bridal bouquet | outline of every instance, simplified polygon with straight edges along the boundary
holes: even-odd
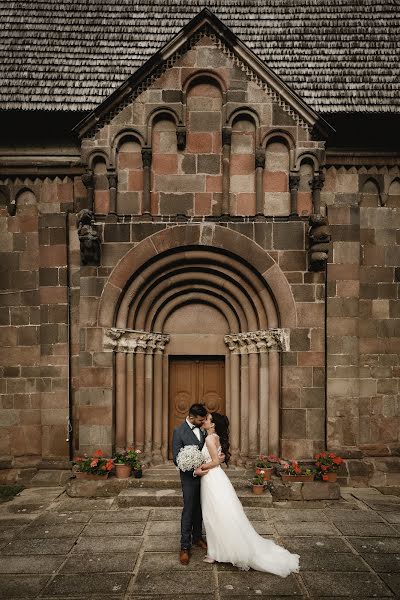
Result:
[[[193,470],[199,467],[204,461],[203,456],[197,445],[189,445],[182,448],[179,452],[177,456],[177,465],[180,470],[184,472]]]

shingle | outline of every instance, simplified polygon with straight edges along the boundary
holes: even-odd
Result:
[[[84,0],[37,0],[33,2],[0,0],[2,23],[0,31],[0,60],[1,66],[0,109],[92,110],[169,40],[205,6],[201,0]],[[208,0],[207,5],[230,29],[315,110],[322,113],[341,112],[400,112],[399,7],[396,0]]]

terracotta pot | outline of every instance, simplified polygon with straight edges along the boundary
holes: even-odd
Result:
[[[332,482],[336,482],[337,480],[337,473],[335,472],[330,472],[326,474],[328,478],[328,479],[324,481]]]
[[[143,473],[141,469],[137,470],[138,469],[134,469],[133,472],[133,476],[138,479],[142,478]]]
[[[311,475],[303,475],[299,476],[300,480],[301,481],[305,482],[309,482],[314,481],[315,475],[313,474]]]
[[[84,472],[75,472],[75,475],[77,479],[88,480],[103,480],[108,478],[109,473],[107,472],[103,474],[96,474]]]
[[[266,481],[271,479],[272,471],[273,473],[273,468],[263,468],[257,467],[255,473],[256,475],[260,475],[263,471],[264,475],[264,480]]]
[[[253,494],[258,495],[259,495],[263,494],[264,488],[264,486],[262,485],[255,485],[253,484],[252,488]]]
[[[125,479],[130,477],[132,469],[131,465],[127,464],[115,464],[115,468],[116,476],[119,479]]]

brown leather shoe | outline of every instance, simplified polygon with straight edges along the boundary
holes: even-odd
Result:
[[[187,549],[181,549],[179,556],[180,563],[183,565],[187,566],[189,563],[189,558],[190,560],[189,554],[189,550]]]
[[[200,539],[192,543],[196,546],[199,547],[204,550],[207,550],[207,543],[204,539],[200,538]]]

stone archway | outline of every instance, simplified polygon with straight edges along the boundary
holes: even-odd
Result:
[[[288,330],[296,324],[295,306],[288,283],[277,265],[268,254],[248,238],[220,226],[173,226],[152,236],[127,253],[116,266],[104,289],[99,311],[99,324],[105,328],[104,347],[115,352],[115,442],[118,447],[133,443],[145,451],[146,459],[159,462],[168,458],[168,344],[171,343],[171,354],[207,354],[206,346],[191,351],[199,331],[185,334],[185,340],[178,333],[170,334],[166,325],[171,317],[184,306],[208,306],[226,322],[226,332],[218,342],[210,331],[203,331],[214,353],[225,354],[227,410],[231,423],[231,442],[233,461],[242,462],[262,451],[279,452],[280,351],[288,348]]]

